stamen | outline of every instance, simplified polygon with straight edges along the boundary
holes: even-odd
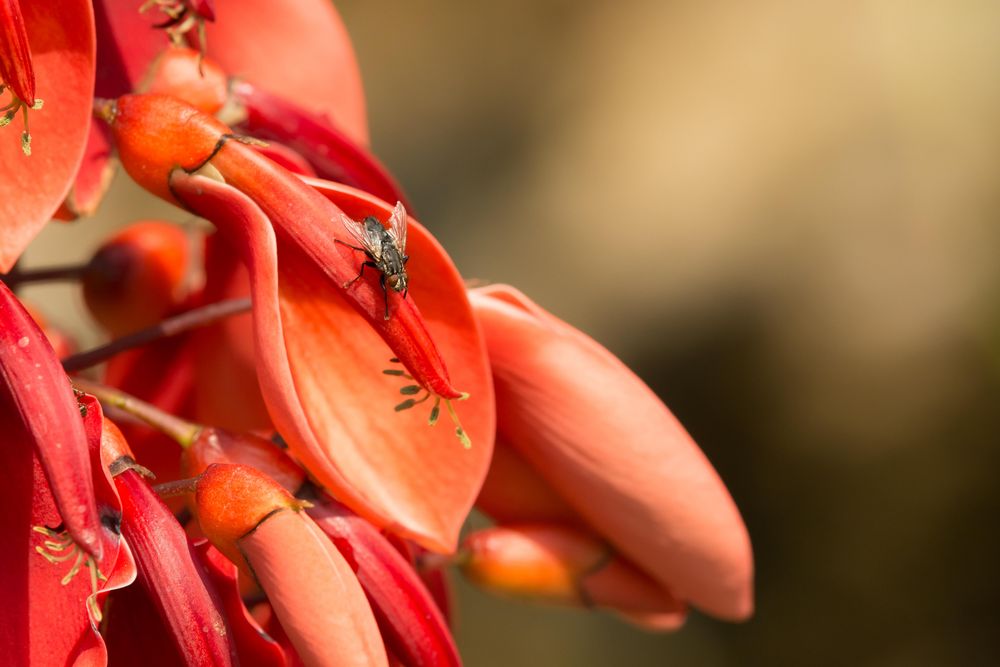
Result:
[[[99,569],[96,561],[79,547],[73,540],[66,531],[59,531],[43,526],[33,526],[32,530],[49,538],[43,542],[43,546],[35,546],[35,551],[51,564],[64,563],[75,557],[74,562],[66,574],[60,581],[61,585],[67,586],[85,566],[88,571],[92,594],[87,598],[87,607],[95,623],[100,623],[103,616],[96,602],[96,595],[100,588],[100,584],[106,582],[107,578]],[[66,554],[55,555],[67,550]]]
[[[447,409],[452,420],[456,426],[455,434],[465,449],[470,449],[472,445],[471,440],[466,433],[463,428],[458,417],[451,400],[446,400],[445,403]],[[462,394],[464,395],[457,400],[465,400],[468,396],[468,394]]]
[[[414,379],[408,374],[404,370],[394,369],[386,369],[382,371],[382,373],[389,376],[394,376],[403,377],[407,379]]]
[[[414,395],[418,393],[422,390],[422,387],[418,385],[408,385],[400,388],[399,393],[403,395]]]
[[[24,128],[21,135],[21,145],[23,153],[27,156],[31,156],[31,136],[29,130],[29,110],[38,110],[42,109],[44,102],[40,99],[33,100],[30,104],[18,97],[11,90],[11,101],[7,104],[0,108],[4,112],[0,119],[0,128],[5,127],[11,123],[20,110],[22,114]],[[7,91],[8,87],[5,85],[0,85],[0,94]]]
[[[394,411],[398,412],[412,408],[416,405],[424,402],[430,398],[431,394],[429,392],[419,399],[412,399],[414,398],[407,399],[394,407]]]

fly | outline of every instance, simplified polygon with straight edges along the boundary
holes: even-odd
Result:
[[[404,266],[409,258],[405,253],[406,246],[407,220],[405,208],[401,202],[397,202],[388,221],[388,229],[375,217],[369,216],[358,222],[341,213],[341,223],[350,235],[360,245],[354,246],[339,240],[337,242],[355,250],[364,252],[367,258],[362,264],[360,273],[352,280],[344,284],[345,289],[351,286],[363,277],[365,268],[370,267],[380,272],[380,284],[385,300],[385,320],[389,320],[388,291],[387,286],[396,292],[402,292],[404,300],[408,290],[408,277]]]

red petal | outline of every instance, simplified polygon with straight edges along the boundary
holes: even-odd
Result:
[[[128,469],[116,476],[115,481],[123,502],[122,534],[135,555],[139,570],[139,581],[153,602],[186,664],[194,666],[229,665],[236,662],[235,649],[230,640],[227,625],[217,602],[206,586],[206,576],[197,563],[184,531],[169,510],[135,470]]]
[[[241,667],[282,667],[290,662],[281,646],[275,640],[268,636],[246,608],[241,598],[237,581],[237,568],[207,541],[203,541],[194,547],[199,560],[205,568],[214,588],[218,593],[234,636],[233,640],[236,646]]]
[[[737,509],[721,480],[696,444],[657,396],[616,357],[584,334],[546,312],[512,288],[500,285],[473,291],[473,303],[485,331],[496,385],[499,434],[604,537],[673,593],[710,613],[726,619],[743,620],[753,612],[753,557],[747,532]]]
[[[94,498],[94,487],[90,471],[88,444],[76,399],[67,377],[47,340],[34,321],[9,289],[0,282],[0,392],[20,416],[45,469],[47,478],[67,529],[77,542],[100,559],[100,524]]]
[[[250,135],[264,139],[280,141],[301,154],[316,170],[320,177],[356,187],[386,201],[402,201],[408,209],[412,208],[396,181],[371,153],[339,130],[326,118],[310,113],[300,106],[268,93],[244,81],[234,86],[233,92],[241,101],[247,112],[247,118],[242,125]]]
[[[10,87],[17,97],[31,105],[35,98],[35,77],[25,24],[20,5],[20,0],[0,0],[0,82]]]
[[[228,72],[287,99],[296,101],[315,114],[328,115],[357,144],[367,145],[368,137],[363,88],[354,52],[343,24],[332,3],[327,0],[222,0],[215,3],[216,22],[207,26],[207,53]]]
[[[437,550],[453,550],[458,531],[477,493],[489,461],[494,426],[492,392],[479,337],[458,274],[440,247],[415,221],[410,224],[409,247],[413,297],[400,304],[421,299],[427,309],[426,322],[454,366],[456,380],[473,395],[458,406],[473,444],[469,451],[462,448],[446,426],[428,427],[426,412],[415,409],[392,414],[399,379],[381,374],[391,353],[373,331],[359,319],[315,263],[287,242],[278,245],[264,214],[245,197],[229,187],[204,178],[175,178],[175,191],[197,211],[222,225],[248,258],[253,278],[257,347],[272,353],[258,356],[261,385],[277,427],[294,452],[318,478],[361,515]],[[371,213],[386,219],[389,209],[384,203],[349,189],[333,190],[348,214],[358,218]],[[401,319],[397,310],[389,326]],[[315,294],[328,294],[321,302]],[[334,448],[319,443],[337,443]]]
[[[91,3],[86,0],[55,0],[45,3],[29,2],[22,7],[36,78],[36,95],[44,101],[43,109],[29,111],[32,156],[25,157],[16,133],[20,118],[0,132],[0,272],[8,272],[23,250],[60,206],[75,176],[82,157],[90,123],[93,94],[95,63],[94,21]]]
[[[327,496],[322,496],[307,512],[330,538],[353,569],[370,602],[389,649],[411,667],[460,665],[461,661],[445,620],[433,599],[407,560],[369,523]]]

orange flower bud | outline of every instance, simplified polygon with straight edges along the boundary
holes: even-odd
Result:
[[[170,95],[187,103],[207,114],[215,114],[225,105],[228,95],[228,81],[225,72],[215,61],[202,57],[198,51],[192,49],[175,47],[166,49],[153,64],[147,82],[142,88],[143,92],[157,94]]]
[[[588,531],[552,524],[522,524],[515,526],[500,526],[472,533],[462,544],[467,555],[461,566],[467,577],[480,586],[498,594],[512,597],[573,606],[598,606],[611,609],[626,616],[658,620],[657,629],[674,629],[682,624],[686,613],[685,605],[632,564],[614,553],[608,545]]]
[[[112,335],[119,336],[156,323],[177,307],[186,295],[184,281],[192,256],[191,240],[182,228],[170,223],[157,221],[141,221],[133,224],[119,232],[104,243],[94,256],[83,276],[82,284],[84,298],[91,313]]]
[[[181,472],[183,477],[193,477],[199,475],[213,463],[241,464],[252,467],[267,475],[290,493],[295,493],[306,480],[306,472],[277,445],[264,438],[248,433],[241,433],[220,429],[205,427],[191,445],[184,449],[181,458]]]
[[[237,545],[237,541],[251,532],[267,517],[277,511],[285,509],[299,511],[302,505],[279,484],[262,473],[248,466],[231,464],[212,464],[202,473],[197,483],[196,499],[198,519],[205,534],[220,551],[245,571],[249,571]]]
[[[122,164],[137,183],[154,194],[172,203],[177,203],[170,190],[168,183],[170,173],[179,168],[191,172],[203,166],[219,147],[229,128],[212,117],[172,97],[164,95],[125,95],[114,101],[106,101],[99,111],[101,116],[110,124]]]

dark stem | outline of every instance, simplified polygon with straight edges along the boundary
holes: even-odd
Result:
[[[155,325],[111,341],[104,345],[68,357],[62,360],[63,368],[69,373],[85,369],[107,360],[121,352],[214,323],[222,319],[249,311],[251,307],[251,300],[246,298],[221,301],[187,311],[179,315],[166,319]]]
[[[166,498],[195,493],[197,489],[198,478],[190,478],[167,482],[155,485],[153,489],[160,498]]]
[[[89,268],[90,262],[82,264],[50,267],[31,269],[22,269],[17,266],[8,274],[0,277],[5,284],[12,289],[24,284],[44,282],[65,281],[75,281],[80,279]]]

